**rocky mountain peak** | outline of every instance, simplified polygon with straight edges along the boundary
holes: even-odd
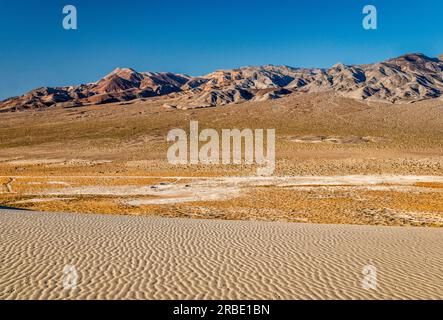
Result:
[[[260,101],[278,98],[296,92],[318,92],[333,91],[339,94],[356,99],[384,101],[394,103],[404,103],[441,97],[443,93],[443,54],[437,58],[431,58],[421,53],[411,53],[381,62],[361,65],[346,65],[340,62],[328,69],[302,68],[269,65],[244,67],[228,70],[219,70],[200,77],[190,77],[186,75],[167,72],[138,72],[130,68],[117,68],[95,83],[76,86],[48,88],[39,88],[19,97],[10,98],[0,103],[0,110],[19,110],[55,106],[55,105],[74,106],[89,104],[99,104],[162,96],[166,99],[170,99],[172,93],[177,100],[177,106],[184,108],[205,107],[254,100]]]

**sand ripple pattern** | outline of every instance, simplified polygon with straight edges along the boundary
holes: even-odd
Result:
[[[149,217],[90,215],[0,210],[0,299],[347,299],[443,299],[443,229],[296,224],[279,223],[174,219]],[[378,286],[376,290],[364,290],[361,284],[363,267],[369,264],[377,268]],[[77,288],[68,290],[62,288],[64,265],[74,265],[79,275]]]

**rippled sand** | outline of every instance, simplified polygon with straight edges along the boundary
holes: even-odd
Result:
[[[438,299],[443,297],[443,229],[324,225],[176,219],[145,217],[91,215],[0,210],[0,299],[259,299],[392,299],[415,298]],[[377,267],[377,289],[362,289],[363,269],[366,264]],[[63,289],[64,269],[66,265],[73,265],[79,275],[76,289]]]

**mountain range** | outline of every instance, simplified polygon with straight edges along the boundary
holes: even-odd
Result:
[[[97,82],[73,86],[51,87],[44,87],[33,90],[21,96],[10,98],[0,102],[0,111],[16,111],[57,106],[68,108],[88,105],[112,103],[157,97],[165,100],[165,105],[179,109],[210,107],[243,102],[248,100],[261,101],[280,98],[289,94],[334,91],[343,96],[361,100],[382,101],[390,103],[407,103],[443,97],[443,55],[438,58],[432,58],[420,53],[405,55],[378,63],[358,65],[346,65],[339,63],[328,69],[312,68],[299,68],[269,65],[216,71],[203,76],[196,77],[166,72],[138,72],[129,68],[118,68]]]

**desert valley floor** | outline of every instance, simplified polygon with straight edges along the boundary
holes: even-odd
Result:
[[[406,104],[377,103],[344,98],[334,93],[293,94],[277,100],[253,101],[211,108],[181,110],[170,108],[166,98],[153,98],[113,104],[1,113],[0,134],[0,206],[45,211],[187,217],[207,219],[279,221],[317,223],[442,227],[443,220],[443,103],[438,99]],[[181,128],[188,132],[190,120],[197,120],[201,128],[251,128],[276,128],[276,169],[273,177],[257,178],[255,165],[170,165],[166,158],[168,130]]]

